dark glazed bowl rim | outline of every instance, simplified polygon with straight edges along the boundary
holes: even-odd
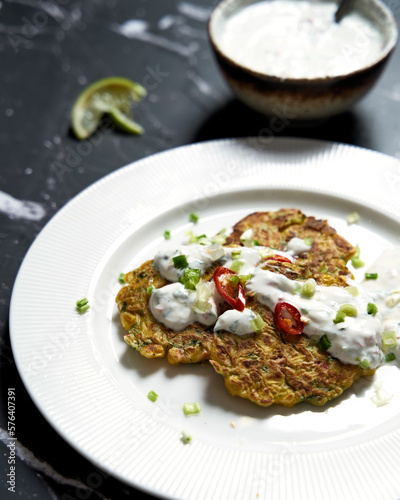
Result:
[[[233,2],[237,2],[239,0],[222,0],[213,10],[210,16],[207,29],[209,39],[214,50],[219,57],[226,60],[230,65],[241,71],[261,80],[277,83],[281,85],[286,83],[291,85],[300,84],[306,84],[310,85],[316,84],[331,83],[349,78],[367,71],[381,63],[391,55],[395,48],[398,40],[398,25],[390,9],[380,0],[361,0],[362,2],[373,3],[383,9],[390,20],[393,31],[391,37],[381,55],[373,62],[357,70],[332,76],[313,78],[303,78],[281,77],[260,72],[253,70],[246,66],[239,63],[234,59],[225,54],[220,48],[215,39],[212,25],[217,15],[219,14]],[[243,8],[254,3],[258,3],[264,0],[251,0],[249,1],[243,0]]]

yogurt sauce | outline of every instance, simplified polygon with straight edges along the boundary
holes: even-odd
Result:
[[[393,351],[396,357],[397,363],[400,364],[400,247],[396,247],[385,250],[377,260],[372,265],[368,271],[370,273],[377,273],[379,277],[375,280],[364,280],[363,285],[364,289],[370,293],[379,310],[383,317],[383,331],[393,331],[396,333],[397,345]]]
[[[398,344],[394,351],[398,360],[400,359],[400,248],[388,250],[372,265],[370,272],[378,272],[378,280],[366,280],[362,285],[357,284],[358,295],[354,297],[349,291],[340,287],[327,287],[316,285],[315,293],[311,298],[302,296],[299,291],[303,282],[288,279],[283,275],[261,269],[262,256],[277,254],[282,255],[293,261],[294,257],[310,250],[311,246],[298,238],[294,238],[288,243],[286,252],[262,247],[221,247],[221,251],[210,254],[210,248],[203,245],[185,245],[176,249],[165,250],[158,253],[153,261],[162,276],[173,283],[153,291],[149,301],[149,306],[155,319],[177,332],[197,321],[208,326],[214,325],[214,331],[224,330],[239,335],[249,334],[254,332],[251,322],[257,317],[252,310],[246,308],[242,313],[233,309],[225,312],[218,317],[218,306],[222,300],[211,281],[212,292],[208,298],[206,310],[202,312],[192,307],[198,295],[196,291],[187,290],[179,281],[184,271],[174,267],[172,258],[179,255],[186,255],[189,267],[200,269],[202,274],[215,262],[229,268],[234,261],[240,261],[242,265],[238,274],[251,274],[251,278],[246,284],[246,292],[255,294],[258,301],[264,304],[273,311],[277,303],[281,301],[290,303],[298,309],[306,320],[304,331],[306,335],[316,341],[323,335],[327,336],[331,346],[328,350],[330,354],[345,363],[356,364],[367,361],[370,368],[376,368],[385,358],[381,350],[382,332],[391,330],[396,332]],[[357,309],[357,317],[346,316],[344,321],[340,323],[334,322],[338,309],[342,304],[350,304]],[[378,306],[378,312],[374,315],[367,313],[367,305],[372,302]]]
[[[382,318],[379,312],[374,316],[367,313],[367,306],[373,299],[359,286],[359,296],[354,297],[344,288],[332,286],[326,287],[317,285],[314,295],[310,298],[296,294],[296,288],[301,282],[291,280],[280,274],[257,268],[251,280],[247,282],[246,289],[255,293],[258,301],[273,310],[278,302],[286,302],[296,307],[308,321],[303,331],[308,337],[313,337],[317,340],[325,334],[332,345],[328,350],[331,355],[348,364],[358,364],[366,358],[371,368],[376,368],[383,358],[379,347],[381,343],[382,325]],[[335,324],[334,320],[339,309],[342,304],[351,304],[357,308],[357,317],[346,317],[344,322]]]
[[[382,52],[385,42],[383,34],[368,19],[358,12],[349,13],[340,23],[335,23],[334,16],[337,5],[335,1],[274,0],[258,2],[248,6],[231,16],[226,22],[223,33],[219,42],[221,50],[229,57],[243,66],[255,71],[283,78],[317,78],[340,75],[360,69],[377,61]]]

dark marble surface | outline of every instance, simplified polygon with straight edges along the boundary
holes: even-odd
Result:
[[[0,5],[0,238],[1,258],[0,262],[1,392],[0,404],[1,446],[1,498],[88,499],[153,498],[104,474],[68,445],[39,413],[20,380],[11,352],[8,327],[9,304],[13,285],[18,269],[29,247],[46,222],[70,199],[96,180],[126,164],[157,152],[185,144],[218,138],[258,135],[269,125],[266,119],[247,109],[234,99],[215,65],[206,34],[207,19],[216,0],[91,0],[3,0]],[[332,140],[357,145],[400,157],[400,46],[395,52],[376,88],[350,112],[315,127],[293,130],[286,128],[279,134]],[[109,75],[122,75],[142,83],[149,89],[148,97],[135,109],[137,119],[147,130],[140,138],[113,132],[83,145],[75,140],[69,130],[69,114],[76,95],[90,82]],[[7,428],[7,390],[15,387],[16,407],[16,493],[7,492],[8,459],[9,455]],[[392,0],[391,7],[400,22],[400,1]],[[76,159],[67,170],[60,170],[60,165],[66,165],[68,154]]]

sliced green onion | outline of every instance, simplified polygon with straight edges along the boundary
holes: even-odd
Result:
[[[359,294],[358,288],[354,286],[348,286],[344,289],[354,297],[357,297]]]
[[[171,238],[171,232],[169,230],[165,230],[164,233],[164,238],[168,240],[169,239]]]
[[[243,284],[244,284],[251,279],[253,275],[250,273],[251,274],[243,275],[239,275],[240,282]]]
[[[256,318],[252,320],[250,320],[250,323],[255,333],[261,332],[263,328],[266,324],[262,318],[259,314],[257,314]]]
[[[358,213],[357,212],[353,212],[353,213],[347,215],[346,217],[347,223],[350,225],[359,222],[360,218]]]
[[[190,415],[199,413],[201,410],[199,403],[195,402],[191,403],[184,403],[183,406],[183,411],[185,414],[186,415]]]
[[[188,265],[187,259],[185,255],[179,255],[177,256],[172,258],[173,262],[175,268],[180,269],[186,268]]]
[[[251,228],[243,232],[240,238],[241,244],[242,242],[244,246],[249,247],[250,247],[254,245],[253,238],[254,232]]]
[[[187,231],[186,233],[185,231],[185,236],[189,237],[188,242],[189,244],[198,243],[196,244],[207,245],[212,245],[213,241],[209,238],[208,238],[206,234],[198,235],[197,235],[192,231]]]
[[[151,390],[147,395],[148,399],[149,399],[153,402],[155,402],[158,398],[158,394]]]
[[[230,276],[229,279],[234,285],[236,285],[240,282],[240,278],[239,275],[232,275],[234,276]]]
[[[396,358],[395,354],[391,352],[391,353],[386,354],[385,358],[385,362],[390,362],[396,359]]]
[[[239,272],[243,266],[244,264],[244,262],[240,260],[234,260],[231,265],[230,268],[231,270],[235,272]]]
[[[388,307],[392,308],[396,306],[400,301],[400,293],[399,291],[395,291],[397,292],[393,292],[387,299],[386,297],[385,303]]]
[[[316,289],[316,282],[313,278],[309,278],[303,285],[301,290],[301,294],[305,297],[311,298],[315,293]]]
[[[213,237],[212,241],[215,243],[220,243],[221,245],[225,244],[227,237],[225,234],[226,230],[225,228],[221,230]]]
[[[189,220],[192,222],[197,223],[199,219],[199,216],[196,214],[192,212],[189,216]]]
[[[125,278],[124,280],[125,273],[123,273],[121,272],[119,276],[118,280],[121,284],[125,284]]]
[[[146,291],[147,294],[151,295],[156,288],[152,285],[148,287]]]
[[[201,270],[197,269],[186,268],[184,271],[184,276],[180,277],[179,280],[184,285],[186,289],[195,290],[196,290],[196,286],[199,282],[201,274]]]
[[[368,303],[367,306],[367,313],[370,315],[375,316],[375,315],[378,311],[376,304],[372,303]]]
[[[191,442],[192,440],[192,436],[185,431],[182,431],[181,435],[181,439],[184,444],[187,444]]]
[[[382,382],[377,382],[374,386],[375,390],[375,394],[371,397],[372,402],[377,406],[379,407],[384,405],[390,403],[391,399],[392,399],[393,395],[389,394],[383,387]]]
[[[370,363],[371,362],[367,359],[365,358],[359,363],[359,367],[362,369],[365,369],[369,367]]]
[[[303,239],[303,240],[305,244],[306,245],[311,247],[312,246],[314,241],[313,238],[307,237]]]
[[[339,308],[339,312],[343,312],[346,316],[352,317],[356,317],[358,313],[358,311],[356,307],[354,305],[350,304],[342,304]]]
[[[397,340],[395,331],[384,331],[382,334],[382,349],[387,351],[391,349],[397,345]]]
[[[354,268],[359,269],[357,268],[361,268],[365,266],[365,262],[363,261],[358,257],[353,257],[351,260],[351,262]]]
[[[258,240],[253,240],[253,245],[256,246],[261,246]]]
[[[90,307],[89,303],[87,298],[83,298],[76,301],[76,306],[77,310],[81,313],[86,312]]]
[[[209,300],[212,297],[214,290],[212,282],[204,282],[202,281],[197,284],[196,289],[196,298],[192,305],[192,310],[199,313],[203,313],[209,311],[212,306]]]
[[[239,259],[241,255],[241,251],[239,250],[234,250],[231,255],[233,260]]]
[[[370,280],[376,280],[378,277],[378,273],[365,273],[365,279]]]
[[[359,245],[356,245],[356,252],[352,259],[351,258],[351,262],[354,268],[358,269],[359,268],[364,267],[365,263],[360,259],[360,249]]]
[[[335,318],[333,320],[334,323],[337,324],[345,321],[346,314],[344,312],[340,311],[338,311]]]
[[[327,351],[331,346],[332,345],[325,334],[319,339],[318,345],[323,352]]]

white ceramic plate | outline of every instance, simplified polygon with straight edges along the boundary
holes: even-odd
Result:
[[[221,377],[208,366],[170,366],[165,359],[147,360],[124,343],[114,298],[119,288],[118,276],[151,257],[164,242],[163,231],[170,228],[174,241],[181,241],[186,230],[193,228],[187,217],[191,211],[201,215],[195,231],[214,233],[253,211],[295,207],[311,215],[324,218],[352,243],[361,245],[363,259],[369,264],[386,248],[399,244],[400,228],[400,162],[388,156],[350,146],[309,140],[256,138],[201,143],[168,151],[131,164],[98,181],[66,205],[47,225],[30,248],[17,277],[11,303],[11,337],[13,351],[20,374],[34,402],[58,432],[83,455],[123,481],[159,497],[178,499],[250,500],[255,499],[398,499],[400,490],[400,370],[387,366],[379,369],[372,380],[360,380],[342,396],[321,409],[303,403],[292,409],[279,407],[263,408],[228,394]],[[393,396],[391,403],[378,408],[371,401],[377,379]],[[181,404],[197,400],[203,409],[199,415],[184,417]],[[75,311],[75,301],[85,295],[90,300],[90,311],[82,315]],[[361,218],[358,225],[347,226],[345,216],[357,210]],[[193,442],[185,446],[180,439],[182,429],[193,435]],[[146,396],[151,389],[160,395],[156,403],[150,402]]]

